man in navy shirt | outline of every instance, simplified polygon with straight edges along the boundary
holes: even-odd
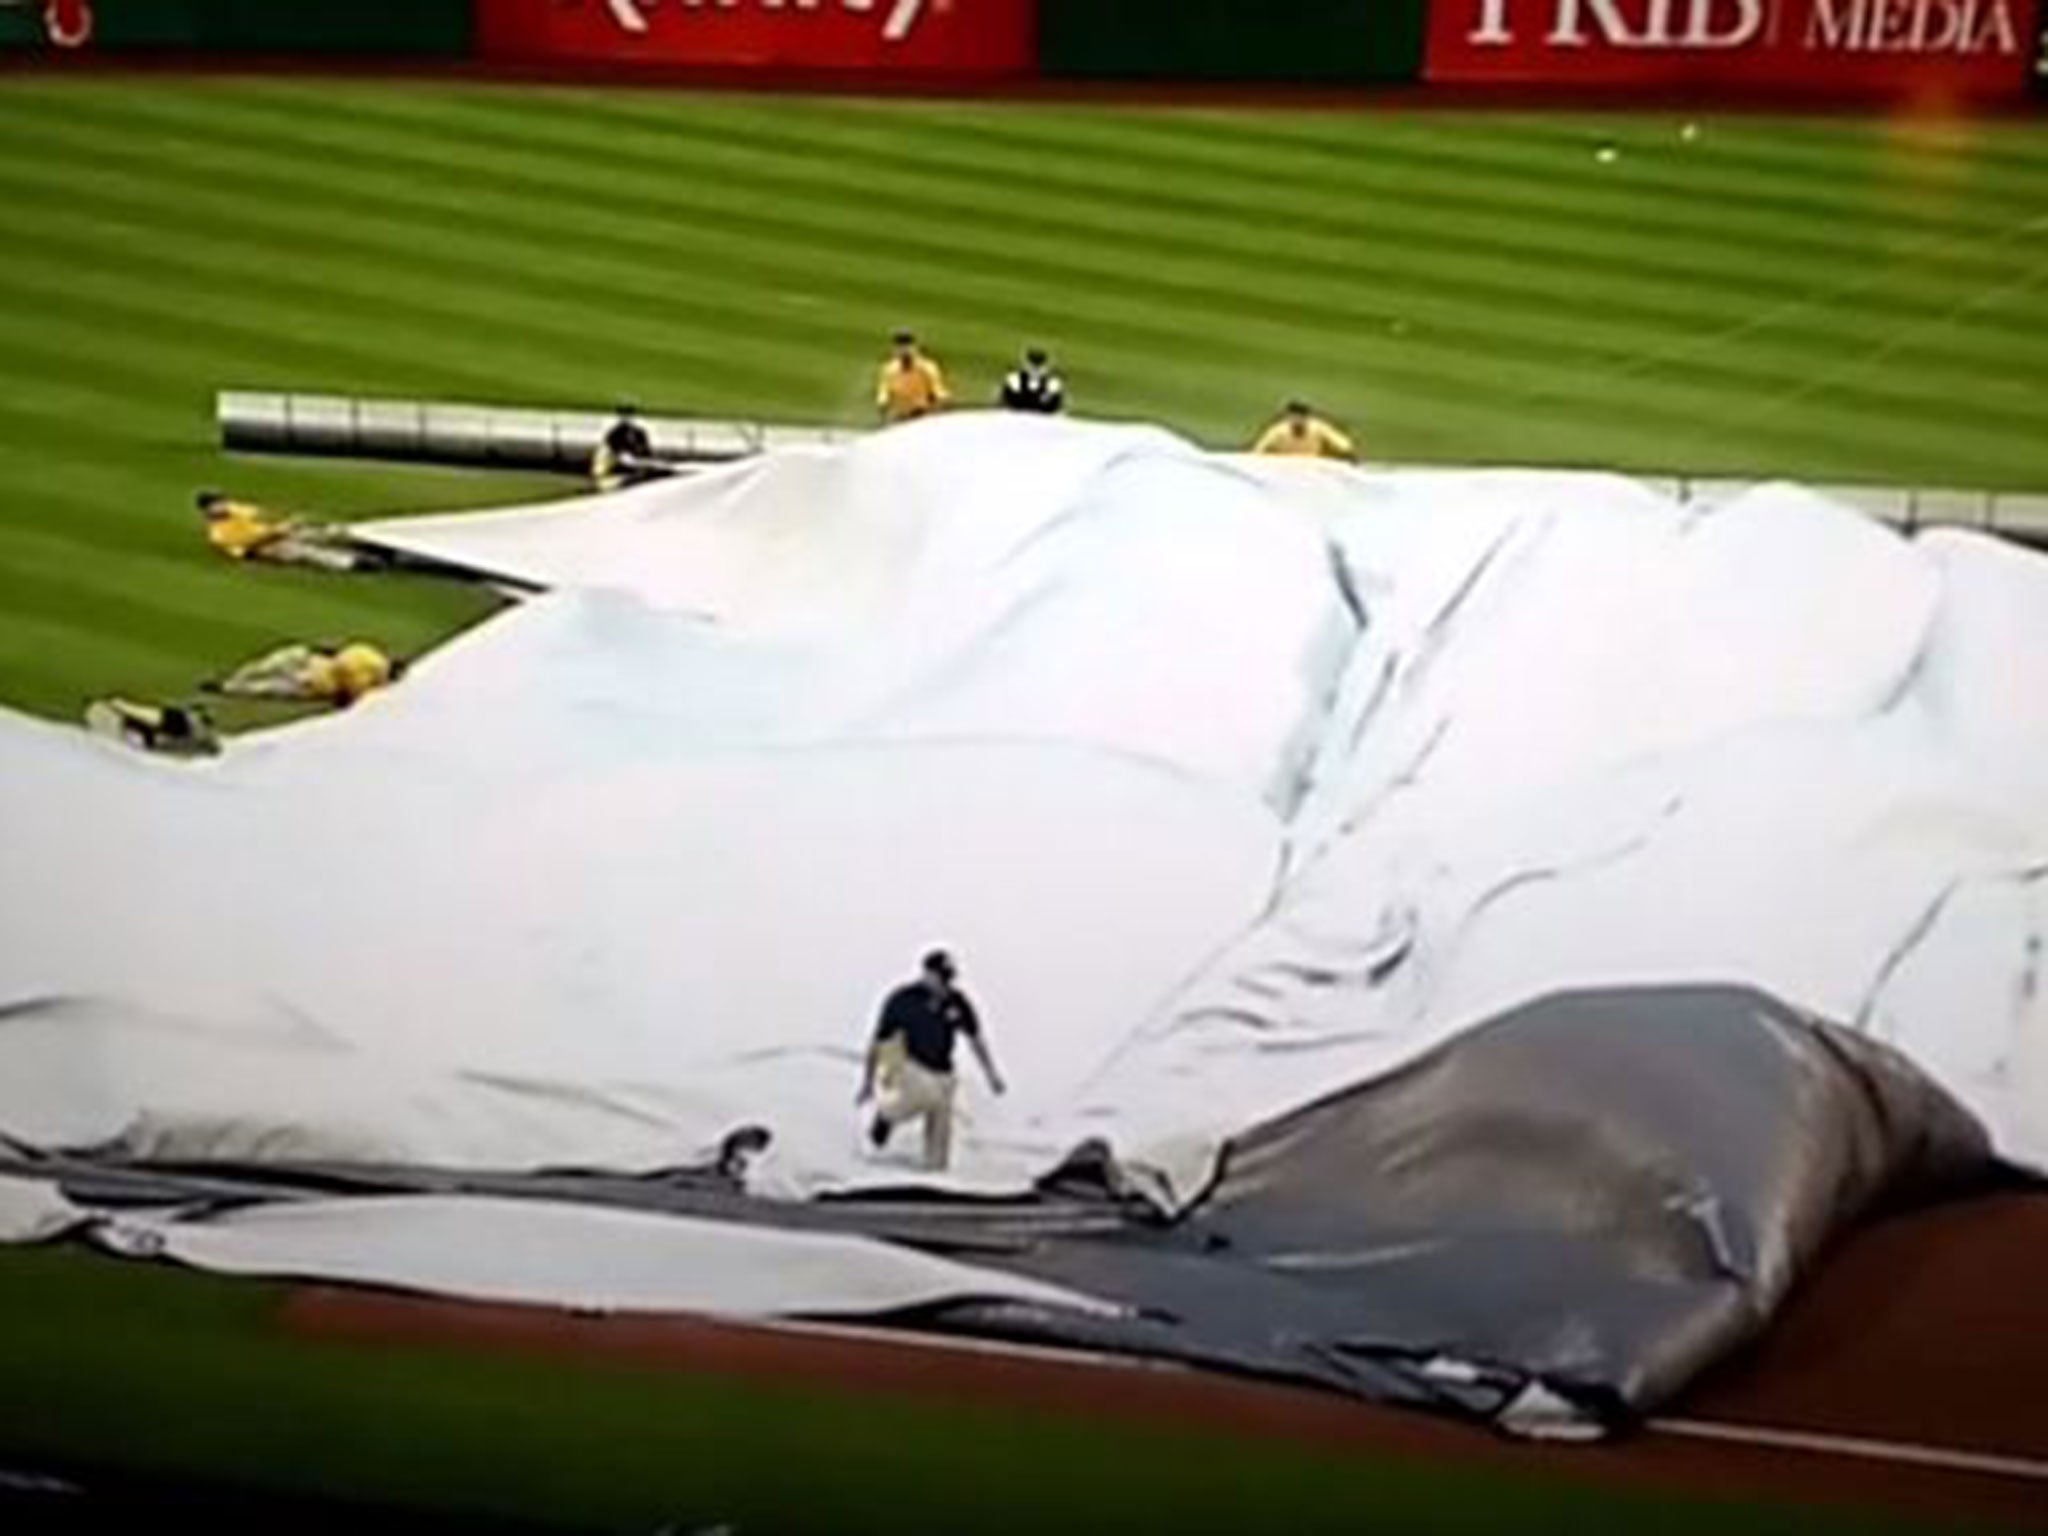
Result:
[[[924,956],[920,978],[895,990],[885,1002],[866,1060],[858,1102],[865,1104],[875,1096],[878,1083],[887,1090],[868,1131],[870,1142],[878,1150],[885,1146],[897,1124],[922,1118],[926,1166],[942,1171],[949,1162],[955,1089],[954,1050],[957,1038],[967,1039],[994,1093],[1001,1095],[1006,1087],[982,1036],[979,1021],[971,1002],[955,984],[957,970],[949,954],[935,950]]]
[[[1000,405],[1009,410],[1039,414],[1058,414],[1064,410],[1065,396],[1063,379],[1053,370],[1048,354],[1041,348],[1034,347],[1027,350],[1021,365],[1005,376],[1000,393]]]

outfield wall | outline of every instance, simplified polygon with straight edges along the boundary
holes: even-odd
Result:
[[[723,75],[766,82],[895,85],[1060,82],[1414,88],[1461,94],[1509,92],[1522,103],[1593,97],[1808,101],[1903,99],[1927,106],[2048,101],[2048,0],[298,0],[0,0],[0,52],[88,56],[173,53],[203,58],[360,56],[569,73]]]
[[[1429,83],[1643,88],[1705,94],[1721,91],[1789,95],[1905,95],[1944,99],[2018,98],[2028,89],[2039,41],[2035,7],[2026,0],[1431,0],[1424,77]]]
[[[1039,66],[1047,78],[1261,83],[1378,84],[1413,82],[1421,73],[1428,0],[1165,0],[1039,0]]]
[[[163,51],[209,55],[337,55],[461,59],[473,53],[473,0],[216,0],[0,0],[0,45],[74,53],[144,54]]]

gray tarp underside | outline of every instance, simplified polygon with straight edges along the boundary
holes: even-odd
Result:
[[[897,1319],[905,1325],[1146,1354],[1510,1422],[1535,1395],[1611,1423],[1649,1411],[1763,1326],[1830,1240],[1873,1208],[1957,1189],[1994,1167],[1981,1126],[1898,1053],[1742,988],[1704,987],[1580,991],[1542,999],[1461,1036],[1394,1075],[1329,1097],[1232,1140],[1208,1193],[1178,1221],[1166,1222],[1121,1182],[1104,1148],[1082,1148],[1030,1201],[972,1202],[904,1194],[792,1205],[750,1199],[720,1170],[687,1170],[663,1177],[468,1174],[359,1167],[184,1171],[72,1161],[34,1163],[84,1203],[245,1201],[316,1193],[425,1190],[567,1198],[791,1227],[860,1232],[1062,1284],[1131,1306],[1130,1317],[1088,1317],[1020,1305],[972,1303]]]

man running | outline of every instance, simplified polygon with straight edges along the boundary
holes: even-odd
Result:
[[[886,1001],[866,1057],[863,1080],[857,1102],[864,1105],[875,1097],[879,1082],[886,1092],[870,1125],[868,1138],[877,1151],[885,1147],[896,1126],[908,1120],[923,1119],[925,1165],[932,1171],[943,1170],[949,1163],[956,1084],[953,1059],[956,1038],[966,1037],[993,1092],[999,1095],[1007,1090],[983,1038],[977,1014],[967,996],[955,984],[957,972],[951,956],[936,949],[923,958],[920,978],[895,990]]]
[[[943,373],[936,361],[921,350],[913,333],[904,329],[893,334],[891,355],[879,368],[875,403],[885,425],[912,419],[943,409],[951,400]]]
[[[1348,461],[1356,460],[1356,449],[1351,439],[1333,425],[1317,416],[1305,400],[1295,399],[1288,402],[1281,417],[1263,432],[1253,446],[1253,453],[1268,455],[1328,457]]]

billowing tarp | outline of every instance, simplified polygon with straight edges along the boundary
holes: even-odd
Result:
[[[1477,1415],[1525,1432],[1570,1434],[1628,1419],[1664,1402],[1704,1367],[1757,1332],[1832,1236],[1879,1203],[1916,1200],[1981,1183],[1990,1161],[1980,1125],[1894,1051],[1740,988],[1707,987],[1568,992],[1530,1003],[1457,1038],[1387,1078],[1350,1088],[1231,1139],[1216,1179],[1180,1223],[1103,1238],[1037,1243],[1013,1262],[1129,1309],[1096,1318],[991,1305],[969,1320],[1019,1336],[1134,1349]]]
[[[2007,1159],[2048,1164],[2048,1025],[2038,981],[2048,809],[2048,563],[1967,533],[1905,540],[1796,487],[1769,487],[1711,509],[1683,509],[1619,477],[1525,472],[1388,473],[1206,456],[1157,431],[964,415],[596,499],[366,529],[394,549],[547,588],[427,658],[400,686],[341,715],[240,740],[210,763],[160,763],[58,727],[0,715],[0,1073],[0,1133],[22,1143],[170,1159],[636,1171],[704,1162],[741,1125],[770,1133],[749,1187],[772,1198],[909,1185],[1021,1197],[1091,1146],[1122,1196],[1166,1217],[1218,1198],[1219,1158],[1233,1139],[1390,1075],[1553,992],[1741,985],[1895,1051],[1975,1116]],[[931,943],[954,948],[1015,1091],[995,1101],[969,1081],[955,1166],[941,1179],[866,1149],[851,1098],[872,1009]],[[1783,1136],[1828,1097],[1780,1095]]]
[[[637,1180],[585,1175],[479,1175],[420,1169],[276,1166],[191,1176],[69,1162],[41,1169],[90,1206],[170,1206],[170,1212],[96,1216],[93,1235],[105,1247],[232,1273],[314,1275],[444,1294],[597,1311],[697,1311],[744,1317],[869,1315],[923,1328],[1169,1359],[1474,1416],[1522,1433],[1588,1436],[1654,1408],[1762,1326],[1831,1237],[1870,1209],[1970,1188],[1992,1167],[1982,1127],[1895,1051],[1742,988],[1704,987],[1558,993],[1466,1032],[1386,1078],[1349,1088],[1229,1139],[1212,1182],[1168,1222],[1099,1142],[1081,1147],[1027,1199],[961,1202],[901,1191],[804,1206],[747,1197],[717,1168]]]

